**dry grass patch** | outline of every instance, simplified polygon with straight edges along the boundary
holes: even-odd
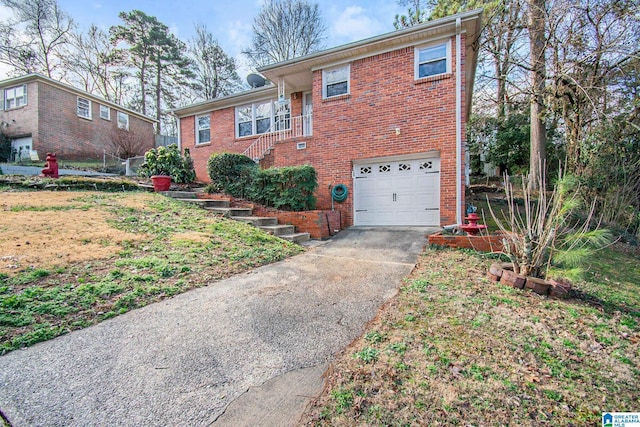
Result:
[[[353,343],[336,361],[328,378],[328,387],[303,418],[301,425],[332,426],[435,426],[466,425],[503,426],[580,426],[598,424],[602,411],[633,411],[640,407],[638,391],[640,387],[640,307],[637,291],[640,274],[632,275],[607,290],[613,293],[635,287],[636,296],[619,305],[615,296],[599,298],[596,293],[574,295],[573,299],[555,300],[489,282],[484,277],[490,261],[468,252],[430,249],[421,258],[418,266],[403,286],[398,297],[384,307],[362,337]]]
[[[123,242],[128,242],[145,240],[148,236],[120,231],[107,222],[115,217],[112,212],[107,211],[98,203],[87,201],[85,197],[95,197],[98,193],[44,192],[1,193],[2,216],[0,222],[0,273],[12,275],[26,268],[52,268],[63,265],[112,257],[121,250]],[[141,194],[128,197],[112,195],[117,204],[124,207],[139,208],[150,201],[149,195]]]
[[[301,247],[279,239],[249,225],[217,217],[198,207],[175,201],[158,194],[132,193],[66,192],[25,192],[21,193],[1,193],[3,206],[0,240],[2,263],[0,274],[0,354],[55,337],[148,304],[231,275],[299,253]]]

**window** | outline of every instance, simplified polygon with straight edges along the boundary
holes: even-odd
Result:
[[[118,111],[117,114],[117,122],[118,128],[126,130],[129,130],[129,118],[128,114]]]
[[[84,98],[78,97],[77,100],[77,115],[82,118],[91,119],[91,101],[88,101],[90,100]]]
[[[328,98],[341,95],[350,94],[350,64],[339,67],[327,70],[323,70],[323,98]]]
[[[205,115],[196,117],[196,144],[202,144],[210,142],[210,115],[209,114]]]
[[[104,105],[100,105],[100,118],[106,120],[110,120],[110,109],[109,107]]]
[[[288,99],[281,101],[264,101],[238,107],[236,107],[236,133],[237,137],[242,137],[289,129],[290,127],[290,103]]]
[[[415,55],[415,78],[418,79],[443,74],[450,72],[449,55],[449,43],[447,42],[436,45],[419,48],[416,48]]]
[[[26,85],[23,85],[15,87],[9,88],[4,90],[4,109],[8,109],[17,108],[23,106],[27,104],[27,89]]]

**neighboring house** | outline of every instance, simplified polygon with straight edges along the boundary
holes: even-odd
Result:
[[[258,69],[274,85],[259,87],[245,92],[179,108],[173,111],[180,119],[180,143],[183,148],[190,148],[199,180],[207,180],[206,162],[212,153],[223,152],[244,153],[260,162],[262,167],[310,164],[317,170],[319,185],[317,192],[318,209],[340,209],[344,225],[396,225],[437,226],[462,223],[464,213],[465,143],[465,126],[469,113],[477,56],[477,41],[481,27],[481,10],[475,10],[264,67]],[[331,202],[331,188],[341,183],[348,187],[348,198],[343,203]]]
[[[131,151],[142,154],[147,150],[154,147],[154,128],[155,120],[73,87],[38,74],[30,74],[19,77],[0,81],[0,131],[11,139],[13,160],[17,157],[44,161],[47,152],[56,153],[59,160],[82,160],[102,158],[104,152],[115,154],[125,146]]]

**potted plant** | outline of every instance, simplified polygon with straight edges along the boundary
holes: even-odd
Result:
[[[163,191],[169,191],[173,175],[178,177],[183,166],[183,160],[177,145],[173,144],[167,147],[161,147],[152,149],[146,152],[144,162],[139,168],[138,173],[140,176],[149,177],[153,183],[154,191],[158,192]]]

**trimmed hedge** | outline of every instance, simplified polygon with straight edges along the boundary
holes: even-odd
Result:
[[[222,191],[235,197],[245,198],[261,204],[283,210],[298,211],[315,209],[316,201],[314,193],[317,188],[317,175],[315,169],[308,165],[260,170],[254,161],[248,157],[240,154],[230,153],[213,154],[208,161],[208,173],[212,182],[209,188],[213,191]]]
[[[267,206],[283,210],[296,211],[313,210],[316,206],[316,198],[313,194],[317,188],[317,175],[315,169],[309,165],[298,166],[278,168],[271,168],[259,171],[252,185],[249,199]]]
[[[211,182],[210,188],[214,191],[222,191],[236,197],[244,198],[248,196],[247,191],[254,179],[254,175],[258,170],[257,164],[251,159],[245,155],[233,153],[221,153],[211,155],[207,164],[208,172]]]

